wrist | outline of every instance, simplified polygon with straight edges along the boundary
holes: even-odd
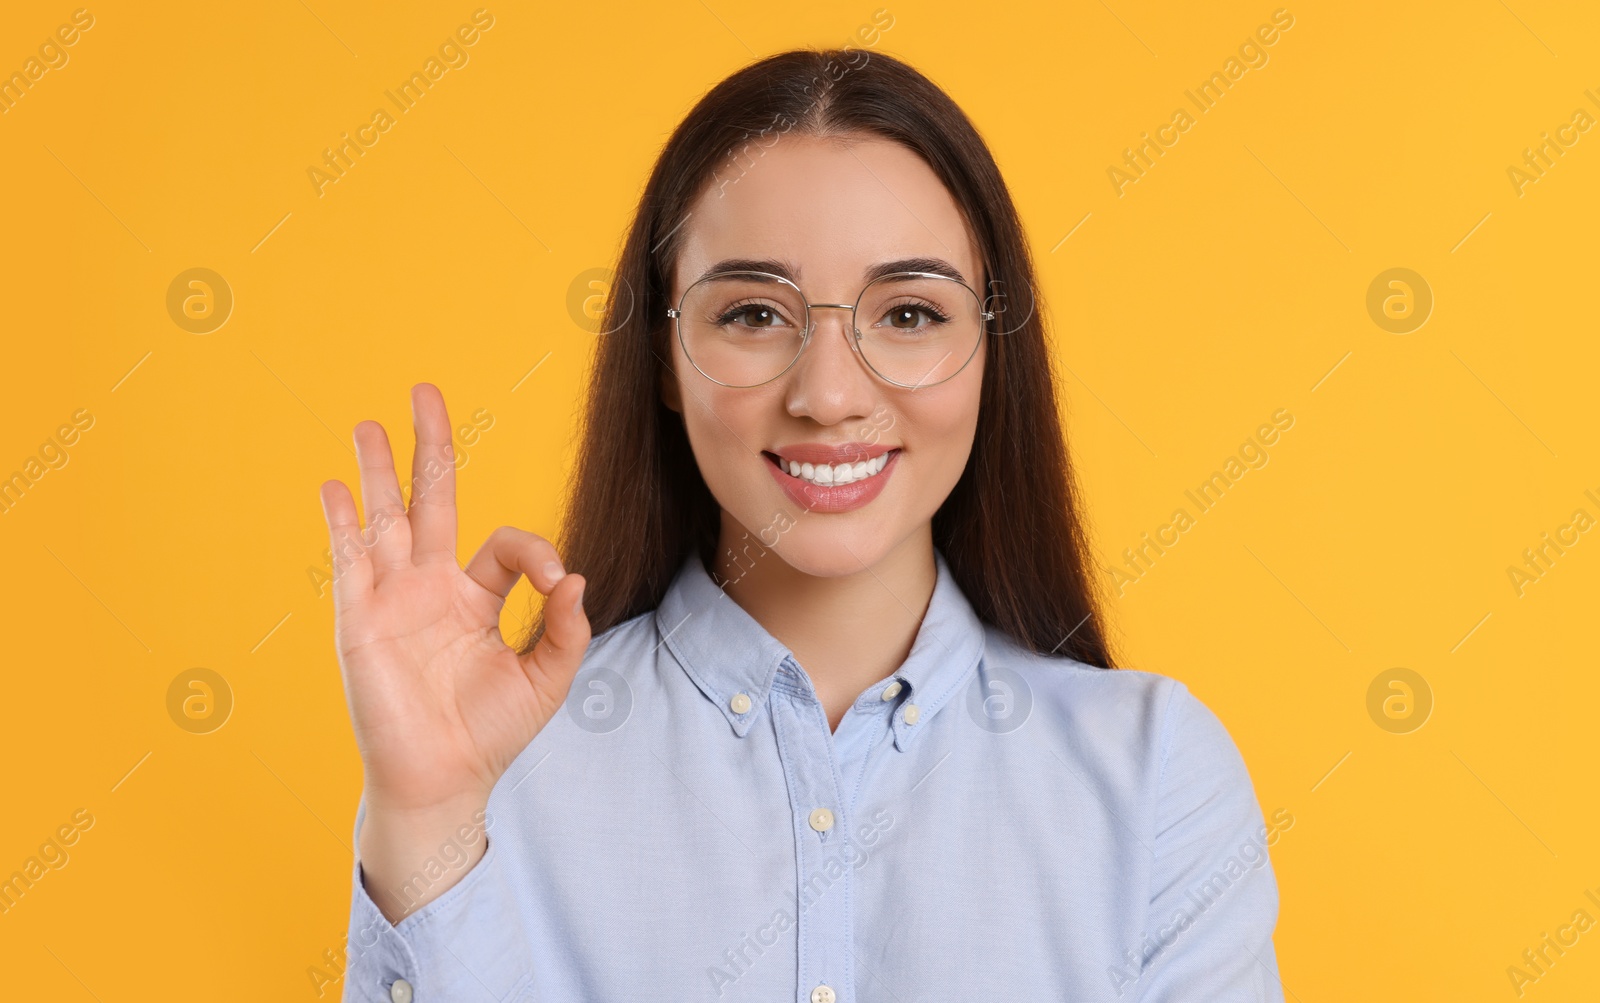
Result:
[[[476,865],[486,851],[490,820],[486,808],[486,799],[464,799],[454,803],[423,808],[392,808],[380,804],[367,807],[358,840],[363,883],[369,896],[393,924],[442,895]]]

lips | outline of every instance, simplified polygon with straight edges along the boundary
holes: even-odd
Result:
[[[802,510],[819,513],[841,513],[854,510],[868,504],[881,493],[896,469],[901,453],[899,447],[869,446],[862,445],[853,450],[814,446],[808,453],[798,448],[785,447],[783,453],[793,456],[786,462],[781,454],[762,451],[765,465],[779,488]],[[827,485],[813,483],[803,477],[792,476],[787,464],[801,464],[800,455],[843,457],[864,457],[854,462],[877,470],[847,483]],[[803,465],[809,472],[818,465],[808,459]],[[844,469],[847,459],[838,459],[838,466]]]

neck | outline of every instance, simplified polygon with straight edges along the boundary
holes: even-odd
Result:
[[[908,536],[875,563],[834,576],[817,576],[797,570],[772,549],[764,547],[724,511],[713,578],[731,598],[775,638],[787,646],[811,680],[833,730],[861,692],[895,672],[908,656],[928,607],[937,578],[930,523]]]

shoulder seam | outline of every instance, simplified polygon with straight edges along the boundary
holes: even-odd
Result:
[[[1163,707],[1160,734],[1161,757],[1156,792],[1158,802],[1164,793],[1165,777],[1171,751],[1173,734],[1175,727],[1175,715],[1173,705],[1181,692],[1186,692],[1186,688],[1182,682],[1172,677],[1162,676],[1170,681],[1168,696]]]

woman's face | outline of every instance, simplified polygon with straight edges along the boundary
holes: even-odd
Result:
[[[670,338],[674,371],[662,382],[663,401],[682,414],[700,473],[723,509],[722,543],[734,548],[767,546],[802,573],[830,578],[870,568],[917,533],[929,533],[932,518],[965,469],[975,434],[985,356],[984,339],[966,367],[940,384],[909,389],[887,383],[868,368],[849,343],[850,311],[823,308],[810,313],[816,328],[799,359],[779,377],[759,386],[733,389],[706,378],[689,362],[677,337]],[[785,273],[812,303],[855,303],[873,268],[913,258],[948,262],[981,297],[984,281],[977,247],[954,199],[922,159],[898,143],[854,135],[847,142],[786,134],[744,169],[735,183],[710,186],[698,199],[686,221],[670,299],[675,307],[690,284],[719,263],[733,259],[785,263],[756,270]],[[844,486],[819,487],[779,468],[843,448],[872,475]],[[863,329],[880,318],[856,318]],[[899,270],[931,270],[915,264]],[[787,318],[798,329],[804,318]]]

